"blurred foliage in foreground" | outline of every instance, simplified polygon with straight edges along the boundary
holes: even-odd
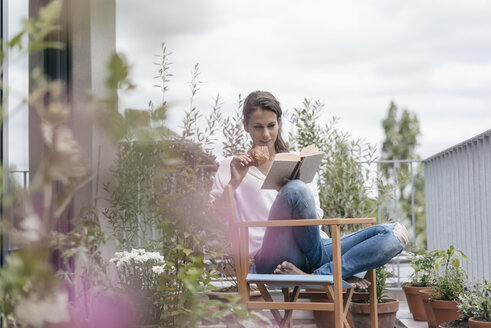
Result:
[[[78,122],[69,121],[71,108],[63,99],[64,86],[61,82],[46,80],[38,69],[29,73],[34,85],[27,100],[32,115],[38,115],[44,151],[37,170],[30,181],[28,189],[15,189],[12,184],[3,202],[2,233],[17,249],[10,253],[0,271],[0,310],[4,327],[9,320],[26,327],[42,327],[52,323],[62,327],[132,327],[138,324],[150,323],[172,327],[190,327],[201,321],[215,323],[227,321],[229,326],[259,326],[270,322],[257,313],[247,311],[236,297],[224,302],[208,300],[202,293],[210,287],[210,272],[204,261],[205,241],[214,235],[210,233],[217,224],[204,224],[207,217],[207,194],[203,191],[209,184],[181,154],[178,144],[169,141],[169,132],[164,125],[167,106],[165,102],[156,108],[150,103],[148,112],[155,125],[143,130],[136,124],[132,115],[121,115],[117,109],[117,94],[135,87],[128,79],[129,68],[122,55],[113,55],[108,66],[107,95],[102,99],[93,99],[94,121],[98,128],[109,133],[115,143],[122,149],[114,170],[117,180],[105,184],[111,195],[111,207],[103,211],[110,221],[127,209],[131,210],[126,222],[143,220],[145,224],[137,226],[146,229],[148,222],[156,233],[146,246],[160,251],[164,261],[157,266],[165,271],[158,275],[157,288],[150,291],[151,295],[129,288],[133,284],[122,285],[110,278],[106,270],[108,263],[102,256],[102,247],[112,236],[101,230],[99,221],[102,216],[97,204],[98,195],[71,219],[68,233],[56,232],[60,223],[66,224],[67,209],[73,197],[99,174],[90,170],[91,163],[87,163],[70,127]],[[40,10],[38,19],[26,21],[22,31],[12,40],[2,43],[5,49],[18,48],[26,53],[63,45],[43,41],[44,37],[59,27],[55,25],[63,4],[62,0],[55,0]],[[124,230],[113,221],[114,235],[120,247],[129,247],[130,243],[141,243],[138,239],[126,238],[129,231],[139,235],[143,230]],[[117,175],[134,164],[145,172],[137,171],[131,176]],[[24,35],[28,35],[29,47],[22,47],[21,40]],[[129,150],[140,158],[124,157]],[[126,192],[136,198],[117,198]],[[156,307],[160,307],[160,312],[147,316]],[[133,184],[125,185],[124,179],[129,179]],[[120,194],[117,188],[128,188]],[[2,110],[2,118],[8,119]]]

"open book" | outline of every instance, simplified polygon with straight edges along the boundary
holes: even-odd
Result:
[[[280,153],[276,154],[272,165],[261,188],[262,189],[277,189],[284,184],[283,179],[287,178],[291,180],[295,179],[299,179],[306,183],[311,183],[320,165],[325,152],[319,151],[314,145],[310,145],[301,150],[299,155],[292,153]]]

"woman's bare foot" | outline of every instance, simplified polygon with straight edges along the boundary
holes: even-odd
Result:
[[[274,271],[275,274],[306,274],[306,273],[296,267],[296,266],[289,262],[285,261],[282,262],[282,263],[277,266],[277,267]]]
[[[350,284],[354,287],[357,288],[364,289],[368,288],[371,284],[370,282],[365,279],[359,278],[355,276],[353,276],[346,279],[345,280],[346,282]]]
[[[306,273],[296,267],[296,266],[289,262],[285,261],[282,262],[282,263],[278,265],[276,269],[274,271],[275,274],[306,274]],[[354,287],[357,288],[364,289],[368,288],[371,284],[370,282],[365,279],[359,278],[355,276],[353,276],[346,279],[345,280],[346,282],[350,284]]]

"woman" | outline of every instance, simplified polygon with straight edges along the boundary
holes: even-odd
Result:
[[[223,192],[224,186],[228,184],[233,188],[239,217],[243,220],[303,219],[322,218],[323,213],[320,207],[316,182],[306,184],[299,180],[288,181],[279,191],[271,190],[262,190],[261,186],[272,164],[275,154],[283,152],[288,152],[288,148],[281,135],[282,111],[279,103],[270,92],[257,91],[249,94],[244,103],[243,112],[243,122],[245,130],[250,134],[254,146],[266,146],[269,152],[269,160],[257,166],[251,166],[253,159],[247,154],[242,153],[222,161],[218,170],[211,193],[213,198],[218,198]],[[261,273],[274,273],[331,275],[333,273],[331,240],[327,236],[317,225],[306,227],[275,227],[261,228],[255,227],[249,229],[249,247],[251,255],[255,256],[256,272]],[[358,273],[381,266],[402,251],[408,240],[407,230],[399,223],[372,226],[341,238],[342,264],[343,279],[357,287],[364,288],[368,286],[368,281],[353,276]]]

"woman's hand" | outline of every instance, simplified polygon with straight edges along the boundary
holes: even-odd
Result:
[[[235,190],[240,184],[248,171],[249,167],[253,160],[248,154],[241,153],[233,158],[230,165],[231,171],[231,179],[229,183],[232,187]]]

